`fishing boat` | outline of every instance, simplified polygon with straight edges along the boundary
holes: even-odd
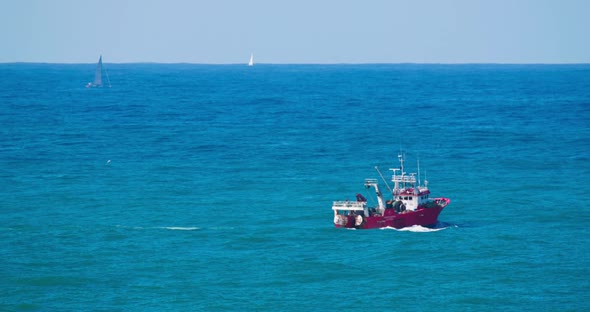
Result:
[[[248,66],[252,66],[254,65],[254,61],[253,54],[251,54],[248,64]]]
[[[87,83],[86,88],[92,88],[103,87],[103,81],[102,79],[103,73],[102,54],[99,58],[96,69],[95,74],[94,81],[92,82]],[[108,76],[108,73],[104,70],[109,88],[111,87],[110,80]]]
[[[337,228],[369,229],[390,227],[398,229],[417,225],[426,227],[435,226],[438,221],[438,217],[442,210],[450,203],[450,199],[443,197],[431,198],[427,179],[421,186],[418,161],[418,180],[415,173],[406,174],[404,167],[404,158],[401,153],[398,157],[400,168],[388,169],[394,172],[391,180],[395,186],[391,189],[376,166],[375,168],[385,183],[392,197],[386,200],[381,193],[377,179],[365,179],[364,187],[375,191],[377,201],[376,205],[369,205],[366,198],[361,194],[356,194],[356,201],[334,201],[332,208],[334,212],[334,223]]]

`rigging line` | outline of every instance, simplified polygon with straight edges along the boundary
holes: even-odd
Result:
[[[109,77],[108,72],[105,67],[104,69],[108,83],[109,89],[111,86],[110,80]]]
[[[390,192],[390,193],[394,192],[392,190],[385,179],[377,166],[375,166],[376,171],[378,172],[383,181]]]
[[[105,71],[107,79],[109,85],[109,89],[111,87],[110,78],[109,80],[108,70],[107,72],[105,68]]]

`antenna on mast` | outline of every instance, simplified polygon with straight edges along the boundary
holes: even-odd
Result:
[[[420,171],[420,163],[419,158],[417,158],[417,162],[418,176],[418,186],[422,185],[421,184]]]

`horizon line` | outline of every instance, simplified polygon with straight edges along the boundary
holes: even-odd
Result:
[[[253,66],[260,65],[590,65],[590,62],[525,62],[521,63],[517,62],[339,62],[329,63],[311,62],[307,63],[303,62],[299,63],[267,63],[261,62],[256,64]],[[126,62],[105,62],[103,59],[103,64],[116,64],[120,65],[129,64],[143,64],[166,65],[200,65],[223,66],[242,65],[246,66],[248,62],[240,63],[209,63],[187,62],[160,62],[148,61]],[[96,64],[97,62],[82,63],[72,62],[47,62],[25,61],[16,61],[12,62],[0,62],[0,64],[36,64],[69,65],[79,65]]]

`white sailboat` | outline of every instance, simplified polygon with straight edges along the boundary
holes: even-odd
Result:
[[[254,64],[253,54],[251,54],[248,64],[248,66],[253,66]]]
[[[93,82],[89,82],[86,86],[88,88],[93,87],[103,87],[103,83],[102,76],[103,72],[102,55],[101,55],[97,64],[94,81]],[[108,76],[108,71],[107,73],[104,69],[109,89],[111,86],[110,80]]]

